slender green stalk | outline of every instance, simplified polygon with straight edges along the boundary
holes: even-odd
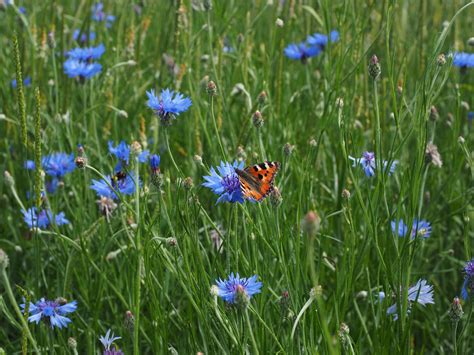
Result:
[[[40,116],[41,108],[41,98],[39,88],[36,88],[35,93],[36,112],[35,117],[35,132],[34,136],[35,142],[35,167],[36,165],[35,174],[35,181],[34,185],[36,206],[39,208],[41,207],[42,195],[41,197],[42,185],[41,152],[42,148],[41,125],[41,114]]]
[[[18,102],[18,115],[20,120],[21,136],[21,140],[24,147],[27,147],[27,133],[26,110],[23,81],[22,65],[21,62],[19,46],[17,34],[15,33],[13,37],[14,61],[15,61],[16,73],[17,100]]]
[[[32,335],[29,329],[28,324],[20,310],[18,306],[17,301],[14,296],[12,290],[6,271],[6,268],[2,267],[0,269],[0,275],[3,282],[4,287],[11,304],[20,321],[22,326],[23,332],[25,332],[33,347],[38,354],[40,353],[35,340]]]
[[[136,240],[135,241],[137,258],[136,262],[135,289],[135,311],[134,315],[135,319],[134,328],[134,354],[140,354],[140,313],[141,291],[142,263],[141,227],[140,212],[140,195],[139,172],[139,163],[137,159],[135,159],[135,174],[134,178],[136,179],[135,186],[135,222],[137,226]]]
[[[221,151],[222,156],[225,161],[227,161],[225,150],[224,150],[220,135],[217,124],[216,118],[214,112],[213,97],[211,94],[210,99],[210,113],[217,140]]]

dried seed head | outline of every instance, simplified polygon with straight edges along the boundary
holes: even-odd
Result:
[[[132,153],[138,156],[138,155],[142,153],[142,145],[137,141],[133,141],[131,144],[131,149]]]
[[[283,199],[279,190],[278,187],[275,186],[272,191],[270,195],[270,201],[273,207],[277,208],[278,207],[281,205]]]
[[[193,159],[196,164],[201,165],[203,164],[202,157],[199,155],[194,155]]]
[[[218,286],[214,285],[212,285],[210,289],[210,294],[215,297],[217,297],[219,294],[219,290]]]
[[[245,161],[247,158],[247,154],[244,148],[244,147],[239,145],[237,148],[237,153],[236,151],[237,159],[240,161]]]
[[[74,350],[77,348],[77,340],[73,337],[69,337],[67,342],[69,347]]]
[[[349,190],[345,189],[343,189],[341,194],[342,198],[347,199],[349,199],[351,196],[351,194]]]
[[[437,64],[440,66],[442,66],[446,64],[446,59],[445,54],[442,53],[438,55],[437,60]]]
[[[184,179],[183,184],[184,188],[188,190],[192,189],[194,185],[193,183],[193,179],[190,177],[188,177]]]
[[[3,249],[0,249],[0,269],[5,270],[9,265],[9,260],[8,256]]]
[[[430,143],[427,144],[425,151],[425,159],[427,163],[431,162],[434,166],[438,167],[442,167],[443,163],[439,154],[437,146],[430,142]]]
[[[467,44],[470,46],[474,46],[474,37],[470,37],[467,41]]]
[[[309,297],[313,299],[315,298],[322,295],[323,290],[321,285],[317,285],[311,289],[309,295],[311,296]]]
[[[344,106],[344,103],[343,98],[339,97],[337,97],[335,103],[336,103],[336,107],[340,108],[341,110]]]
[[[286,143],[284,146],[283,150],[285,155],[288,156],[292,155],[293,152],[295,148],[295,145],[291,145],[290,143]]]
[[[77,158],[76,156],[75,163],[76,167],[80,169],[84,168],[87,164],[87,158],[82,156],[78,156]]]

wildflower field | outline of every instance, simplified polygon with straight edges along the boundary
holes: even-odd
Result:
[[[459,0],[446,1],[370,0],[178,0],[56,1],[0,0],[0,137],[1,141],[0,280],[0,354],[389,354],[473,354],[474,234],[473,226],[474,2]]]

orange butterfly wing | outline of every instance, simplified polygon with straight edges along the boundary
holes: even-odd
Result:
[[[273,189],[273,181],[279,169],[280,165],[278,162],[272,162],[266,161],[263,163],[246,168],[242,171],[237,169],[237,173],[241,184],[241,187],[244,198],[252,199],[259,202],[265,198]]]

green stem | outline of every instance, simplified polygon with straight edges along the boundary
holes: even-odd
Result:
[[[219,146],[221,150],[222,157],[227,161],[226,155],[224,150],[222,142],[220,136],[214,112],[213,102],[213,98],[211,95],[210,100],[210,104],[211,116],[214,128],[218,142]]]
[[[140,302],[142,265],[141,260],[142,246],[141,248],[140,217],[140,195],[139,174],[139,165],[137,159],[135,162],[135,180],[136,178],[135,187],[135,214],[137,229],[136,239],[137,257],[137,267],[135,283],[135,308],[134,341],[134,354],[139,354],[140,352],[139,348],[140,320]]]
[[[248,313],[248,309],[245,309],[245,317],[247,325],[247,331],[249,332],[252,343],[253,349],[253,353],[255,354],[259,354],[258,348],[250,321],[249,315]]]
[[[169,153],[169,155],[173,165],[180,175],[184,178],[184,174],[183,173],[176,163],[173,156],[169,143],[168,132],[166,128],[164,130],[165,141],[167,150]]]
[[[38,354],[40,353],[35,340],[32,335],[28,327],[28,325],[20,310],[13,294],[9,280],[7,276],[5,267],[0,270],[1,276],[7,294],[15,312],[20,320],[21,324],[29,339],[33,347]]]

